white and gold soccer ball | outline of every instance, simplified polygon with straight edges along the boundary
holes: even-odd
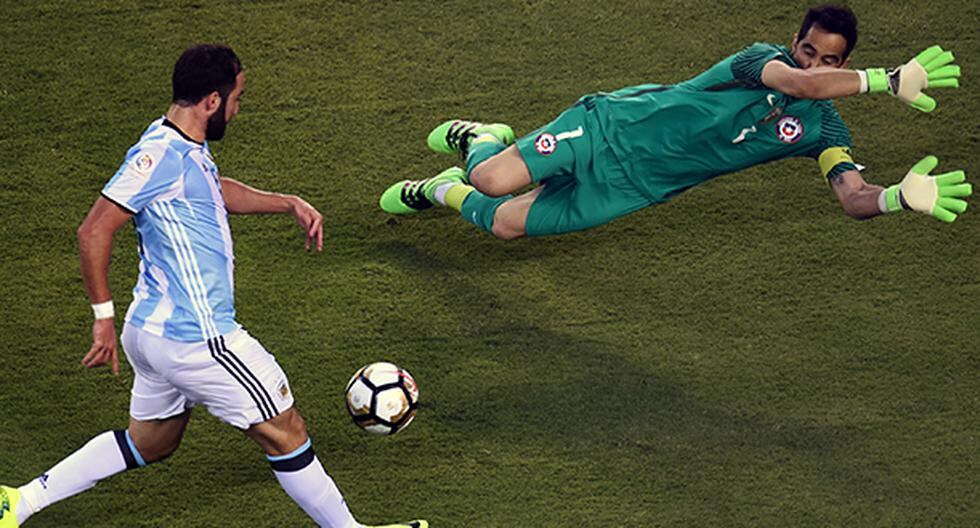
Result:
[[[389,362],[376,362],[363,367],[352,376],[346,387],[346,405],[354,423],[369,433],[383,435],[395,434],[409,425],[414,418],[419,398],[419,390],[414,378],[405,370]]]

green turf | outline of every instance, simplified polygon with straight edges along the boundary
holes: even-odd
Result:
[[[249,74],[241,113],[215,151],[222,173],[258,187],[301,194],[326,214],[328,237],[323,255],[304,254],[301,235],[288,217],[235,218],[239,318],[277,357],[288,373],[324,464],[364,523],[423,517],[438,527],[703,526],[976,526],[980,523],[980,201],[952,226],[910,212],[859,223],[844,216],[811,160],[784,161],[713,181],[675,200],[590,232],[549,239],[499,243],[444,210],[394,219],[377,209],[377,196],[394,180],[432,175],[454,162],[425,149],[428,129],[453,115],[510,123],[519,134],[545,123],[582,94],[646,82],[680,82],[755,40],[787,42],[797,28],[804,2],[595,1],[401,2],[0,2],[0,170],[3,369],[0,373],[0,482],[19,486],[101,431],[125,425],[131,369],[118,378],[78,366],[89,343],[90,312],[79,277],[74,229],[144,127],[167,107],[171,67],[184,46],[201,41],[224,41],[239,51]],[[898,65],[935,42],[953,50],[964,69],[963,89],[935,92],[940,109],[926,116],[884,95],[841,101],[869,182],[893,184],[925,153],[940,156],[940,170],[965,169],[975,183],[979,173],[977,3],[965,0],[893,2],[850,1],[862,22],[855,67]],[[241,435],[198,409],[179,453],[162,465],[118,476],[33,518],[33,527],[250,527],[312,525],[277,486],[260,452]],[[367,436],[349,422],[340,393],[355,368],[385,358],[411,370],[421,386],[422,406],[414,425],[393,439]],[[111,279],[119,312],[125,309],[136,274],[135,239],[128,227],[117,235]]]

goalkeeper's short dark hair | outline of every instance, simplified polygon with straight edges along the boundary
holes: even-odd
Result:
[[[173,94],[173,103],[196,104],[209,94],[217,91],[224,100],[235,86],[237,76],[242,70],[241,62],[232,49],[224,45],[208,44],[198,44],[185,50],[175,64],[172,78]]]
[[[818,25],[823,31],[842,35],[847,43],[843,58],[847,58],[857,43],[858,37],[857,19],[853,12],[847,6],[825,5],[810,8],[804,18],[797,37],[803,40],[813,25]]]

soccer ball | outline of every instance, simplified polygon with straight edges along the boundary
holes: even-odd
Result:
[[[363,367],[352,376],[346,387],[346,405],[354,423],[369,433],[383,435],[392,435],[407,427],[413,419],[417,408],[419,392],[416,382],[408,372],[391,363],[385,362],[376,362]]]

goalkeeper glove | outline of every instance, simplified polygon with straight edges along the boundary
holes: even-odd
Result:
[[[954,57],[952,52],[944,51],[938,44],[925,50],[905,64],[896,68],[889,69],[879,68],[860,71],[862,78],[862,92],[878,93],[887,92],[915,108],[925,112],[932,112],[936,106],[935,99],[921,92],[928,88],[959,88],[960,67],[952,64]]]
[[[952,222],[956,220],[957,214],[962,213],[967,209],[967,202],[961,198],[972,194],[972,184],[964,183],[966,174],[962,170],[933,176],[929,174],[938,164],[938,159],[934,156],[928,156],[916,163],[900,183],[887,188],[884,192],[884,202],[888,213],[905,209],[909,209],[928,214],[944,222]]]

